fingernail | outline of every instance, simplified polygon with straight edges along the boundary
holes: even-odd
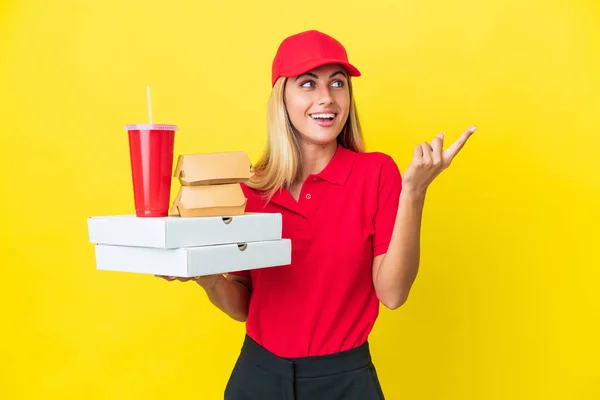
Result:
[[[471,127],[471,132],[474,132],[477,128],[478,127],[475,126]]]

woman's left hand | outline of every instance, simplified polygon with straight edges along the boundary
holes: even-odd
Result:
[[[443,146],[444,134],[442,133],[436,136],[430,144],[425,142],[415,147],[413,160],[403,175],[402,190],[420,195],[424,195],[431,182],[444,170],[449,167],[454,158],[464,146],[469,138],[474,132],[477,127],[473,126],[468,129],[447,149],[443,151]]]

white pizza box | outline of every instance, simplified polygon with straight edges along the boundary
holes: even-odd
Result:
[[[291,261],[291,239],[283,239],[279,240],[244,243],[169,249],[95,244],[96,266],[98,270],[125,272],[184,277],[190,277],[263,268],[289,265]]]
[[[282,215],[278,213],[247,213],[242,215],[202,217],[181,217],[177,216],[159,217],[139,217],[135,215],[95,216],[88,218],[88,227],[89,241],[94,244],[100,244],[171,249],[186,247],[214,245],[218,244],[241,243],[260,241],[278,240],[282,238]]]

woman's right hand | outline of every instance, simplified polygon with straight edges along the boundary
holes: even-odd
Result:
[[[215,274],[189,278],[157,275],[157,277],[170,281],[177,280],[181,282],[193,281],[200,285],[205,291],[211,303],[237,321],[244,322],[248,318],[250,296],[252,288],[251,277],[242,275],[229,275],[226,277],[222,274]]]
[[[164,279],[168,281],[172,281],[176,280],[182,282],[194,281],[195,282],[205,289],[209,288],[213,286],[217,283],[219,279],[224,279],[223,274],[212,274],[214,275],[209,275],[194,277],[180,277],[160,275],[154,275],[157,277]]]

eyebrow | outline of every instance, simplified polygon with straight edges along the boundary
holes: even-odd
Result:
[[[308,72],[306,73],[305,73],[296,77],[295,81],[296,81],[302,77],[302,76],[307,75],[317,79],[319,78],[318,75]],[[338,70],[330,75],[329,78],[330,79],[339,74],[341,74],[345,76],[346,78],[346,74],[341,70]]]

